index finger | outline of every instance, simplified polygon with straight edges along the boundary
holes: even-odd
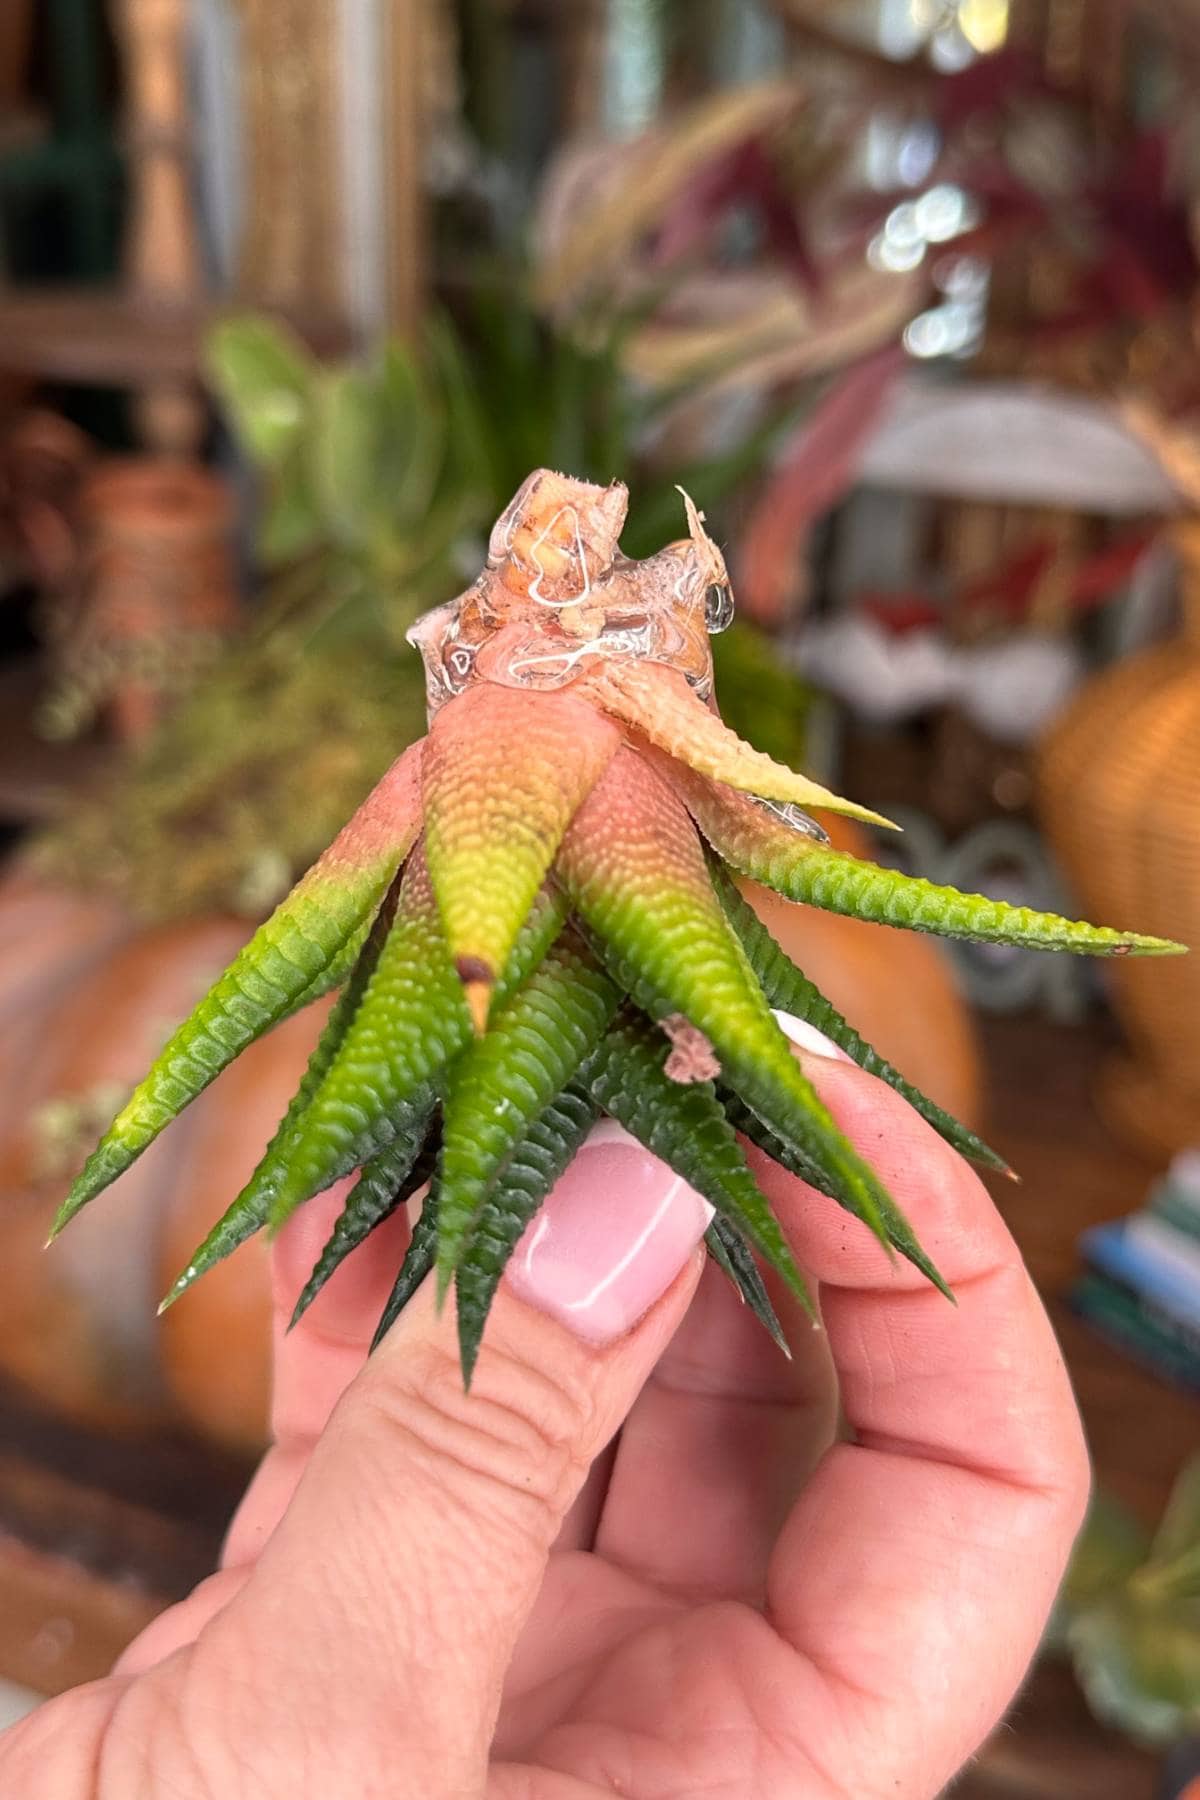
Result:
[[[779,1634],[814,1665],[844,1734],[848,1791],[928,1794],[939,1790],[1002,1715],[1036,1648],[1086,1503],[1089,1470],[1078,1416],[1058,1345],[1013,1241],[976,1175],[896,1093],[854,1067],[807,1054],[803,1064],[838,1123],[880,1174],[957,1295],[953,1307],[905,1261],[890,1266],[867,1232],[833,1203],[762,1159],[755,1171],[781,1217],[798,1259],[820,1284],[822,1310],[853,1441],[831,1447],[777,1541],[768,1576],[768,1611]]]
[[[410,1235],[406,1210],[400,1207],[341,1263],[293,1331],[288,1329],[293,1309],[354,1182],[349,1177],[301,1207],[280,1232],[272,1251],[272,1314],[273,1370],[270,1444],[232,1521],[221,1559],[226,1568],[253,1563],[279,1521],[305,1469],[312,1450],[338,1400],[365,1361],[372,1332],[391,1289]]]

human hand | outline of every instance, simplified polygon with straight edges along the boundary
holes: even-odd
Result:
[[[336,1274],[295,1333],[277,1336],[274,1441],[231,1527],[221,1571],[147,1628],[108,1679],[52,1701],[0,1738],[0,1794],[31,1800],[258,1800],[310,1795],[335,1800],[585,1800],[614,1793],[636,1800],[930,1800],[978,1745],[1008,1704],[1035,1647],[1087,1500],[1087,1458],[1060,1353],[1013,1243],[975,1176],[893,1092],[844,1061],[807,1051],[802,1061],[840,1125],[880,1172],[959,1297],[954,1309],[903,1261],[891,1269],[861,1225],[774,1166],[755,1164],[801,1263],[819,1284],[823,1334],[773,1288],[795,1355],[788,1364],[698,1249],[707,1213],[662,1165],[603,1126],[553,1196],[494,1304],[471,1395],[463,1397],[450,1307],[438,1320],[428,1283],[364,1368],[365,1347],[403,1247],[403,1221],[390,1221]],[[303,1209],[276,1245],[277,1316],[286,1319],[339,1203],[333,1194]]]

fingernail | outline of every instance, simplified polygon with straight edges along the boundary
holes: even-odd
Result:
[[[715,1213],[699,1194],[613,1121],[598,1124],[523,1236],[505,1274],[508,1285],[522,1300],[555,1318],[592,1343],[608,1344],[629,1330],[664,1293],[691,1258]]]
[[[829,1038],[805,1020],[779,1009],[773,1009],[775,1017],[784,1032],[796,1046],[813,1054],[831,1059],[852,1062],[852,1058]]]

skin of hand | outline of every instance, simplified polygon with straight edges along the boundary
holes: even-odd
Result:
[[[795,1352],[786,1362],[699,1248],[707,1214],[697,1195],[610,1126],[587,1144],[523,1242],[492,1310],[471,1396],[463,1397],[451,1310],[437,1318],[428,1282],[365,1367],[365,1344],[388,1291],[406,1227],[392,1220],[346,1263],[293,1334],[278,1329],[273,1443],[232,1525],[220,1571],[146,1629],[108,1678],[49,1702],[0,1737],[0,1794],[34,1800],[280,1800],[600,1800],[931,1800],[986,1736],[1012,1697],[1034,1651],[1087,1501],[1088,1463],[1061,1354],[1013,1242],[975,1176],[899,1098],[812,1033],[800,1058],[840,1125],[884,1178],[958,1295],[955,1308],[829,1201],[760,1159],[756,1170],[821,1298],[822,1332],[772,1289]],[[285,1320],[341,1199],[334,1193],[302,1210],[276,1245],[277,1317]]]

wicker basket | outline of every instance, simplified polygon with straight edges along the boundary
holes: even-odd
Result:
[[[1128,1039],[1129,1053],[1110,1064],[1102,1075],[1100,1102],[1114,1130],[1156,1156],[1200,1141],[1200,520],[1189,520],[1173,528],[1181,572],[1183,619],[1181,634],[1166,645],[1136,655],[1091,681],[1046,737],[1040,749],[1038,775],[1041,809],[1048,836],[1080,905],[1091,918],[1183,941],[1196,952],[1187,958],[1111,965],[1113,1002]]]

